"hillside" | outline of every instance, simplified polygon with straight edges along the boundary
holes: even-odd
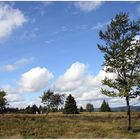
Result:
[[[120,107],[117,107],[111,108],[111,111],[116,112],[122,112],[126,111],[126,107],[124,106]],[[140,106],[131,106],[131,111],[134,112],[140,112]],[[94,110],[95,112],[99,112],[99,108],[95,108]]]

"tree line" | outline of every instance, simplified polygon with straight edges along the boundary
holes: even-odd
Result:
[[[65,103],[65,105],[62,104],[64,104],[65,96],[66,95],[62,94],[55,93],[49,89],[49,90],[44,92],[42,96],[40,98],[42,99],[42,103],[44,103],[44,106],[41,106],[41,104],[38,108],[35,104],[31,106],[26,106],[28,107],[20,109],[18,108],[6,107],[6,105],[8,105],[7,101],[5,97],[6,96],[6,92],[2,91],[0,91],[0,113],[16,113],[33,114],[41,114],[43,113],[48,114],[50,112],[63,112],[65,114],[79,114],[81,112],[92,112],[94,111],[94,107],[93,104],[89,103],[86,106],[86,108],[83,108],[82,106],[79,108],[77,107],[76,102],[74,98],[71,94],[67,96]],[[111,110],[108,103],[104,100],[101,105],[100,110],[102,112],[110,112]]]

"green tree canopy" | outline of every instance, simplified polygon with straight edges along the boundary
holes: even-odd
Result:
[[[102,112],[111,112],[111,110],[108,103],[104,100],[103,101],[101,105],[100,110]]]
[[[56,94],[52,91],[49,89],[47,92],[45,91],[42,96],[41,99],[42,99],[42,103],[44,103],[47,109],[47,113],[49,113],[50,110],[57,109],[58,111],[58,107],[63,104],[64,100],[64,96],[66,96],[64,94],[60,94],[56,93]]]
[[[7,104],[7,101],[5,97],[6,96],[6,92],[2,90],[0,90],[0,113],[3,113],[5,108]]]
[[[74,98],[70,93],[66,100],[63,112],[65,114],[78,114],[79,113],[78,110],[75,99]]]
[[[125,98],[127,107],[128,129],[129,131],[131,128],[131,120],[130,107],[130,103],[129,105],[130,98],[135,98],[139,96],[140,94],[140,44],[136,39],[140,32],[140,20],[135,21],[131,21],[127,13],[120,13],[116,15],[114,19],[112,19],[110,23],[107,27],[106,31],[100,31],[99,33],[100,39],[104,41],[105,42],[102,46],[98,44],[98,47],[104,55],[105,60],[103,64],[107,73],[115,73],[117,77],[113,80],[106,77],[103,81],[103,84],[108,86],[109,88],[110,86],[110,90],[104,89],[101,90],[102,93],[108,96],[115,97],[119,96]]]
[[[82,106],[79,108],[80,113],[81,112],[84,112],[84,110]]]
[[[25,113],[26,113],[29,114],[27,113],[31,114],[31,107],[29,106],[28,105],[25,109]]]
[[[86,106],[86,110],[87,112],[91,112],[95,110],[94,109],[93,104],[88,103]]]
[[[34,104],[31,108],[31,113],[33,114],[37,114],[35,113],[40,114],[40,111],[38,107]]]

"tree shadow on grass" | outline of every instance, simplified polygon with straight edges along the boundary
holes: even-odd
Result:
[[[125,133],[132,134],[140,133],[140,126],[135,126],[137,127],[132,127],[132,130],[128,131],[126,127],[117,127],[117,129]]]
[[[133,128],[133,133],[140,133],[140,127],[135,127],[137,128]]]

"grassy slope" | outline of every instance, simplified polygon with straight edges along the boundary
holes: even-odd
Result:
[[[64,115],[61,113],[50,113],[48,116],[44,115],[25,115],[21,114],[5,115],[0,115],[0,138],[140,138],[140,113],[133,113],[133,128],[134,132],[132,133],[127,133],[126,128],[126,114],[121,112],[102,113],[98,112],[94,113],[84,113],[76,115]]]

